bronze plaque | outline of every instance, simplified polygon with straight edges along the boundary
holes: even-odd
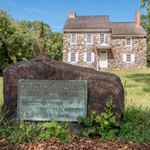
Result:
[[[17,109],[18,119],[22,120],[35,121],[50,121],[48,120],[62,121],[73,122],[77,121],[77,117],[80,116],[86,117],[87,113],[87,81],[83,80],[26,80],[22,79],[24,80],[19,80],[18,87],[18,100]]]

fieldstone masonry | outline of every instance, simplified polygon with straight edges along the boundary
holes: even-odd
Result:
[[[126,47],[125,44],[125,37],[111,37],[111,33],[107,33],[106,38],[107,44],[110,45],[111,48],[110,49],[106,49],[108,54],[108,69],[126,69],[141,68],[145,68],[147,65],[146,53],[147,49],[146,44],[146,38],[140,37],[132,37],[132,46]],[[103,49],[101,49],[96,48],[100,46],[99,41],[99,33],[92,33],[93,38],[93,42],[91,45],[87,45],[86,43],[85,36],[86,38],[86,33],[78,33],[77,36],[78,37],[77,44],[75,45],[71,45],[70,42],[70,38],[71,34],[69,33],[64,33],[63,40],[63,46],[64,44],[63,51],[63,60],[64,62],[68,62],[68,52],[78,52],[78,61],[75,65],[97,69],[97,63],[99,60],[100,51]],[[131,53],[135,54],[135,62],[130,64],[126,63],[123,62],[123,54],[125,53]],[[94,52],[95,54],[95,61],[92,63],[88,63],[84,62],[84,52]]]
[[[99,70],[104,67],[108,69],[126,69],[141,68],[145,68],[147,65],[146,55],[147,51],[146,42],[146,32],[141,25],[141,17],[140,12],[136,12],[135,15],[135,22],[110,22],[109,17],[110,16],[77,16],[75,12],[72,12],[68,15],[72,17],[69,17],[66,21],[64,26],[63,45],[63,61],[68,63],[68,53],[71,52],[77,52],[78,54],[78,62],[74,63],[74,65],[93,68]],[[85,52],[94,52],[95,54],[95,61],[91,63],[84,62],[84,56],[83,56]],[[77,35],[77,42],[75,45],[71,45],[70,42],[70,38],[72,33],[76,33]],[[92,36],[92,41],[91,45],[87,45],[86,42],[86,34],[91,32]],[[102,33],[106,35],[106,40],[104,43],[104,45],[100,45],[99,40],[100,42],[100,33]],[[133,58],[132,56],[132,61],[127,61],[125,62],[123,58],[128,55],[127,54],[134,56]],[[127,38],[131,38],[131,45],[126,46],[125,42]],[[101,64],[104,62],[103,66],[100,66],[100,61],[101,60]],[[103,60],[102,59],[105,59],[105,63]],[[107,59],[106,56],[106,52],[107,54]],[[103,50],[103,54],[101,53]],[[104,53],[105,50],[105,55]]]

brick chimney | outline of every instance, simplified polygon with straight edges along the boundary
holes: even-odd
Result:
[[[135,23],[137,27],[140,27],[141,23],[141,15],[140,11],[137,11],[135,14]]]
[[[76,12],[69,12],[68,17],[69,18],[75,18],[76,16]]]

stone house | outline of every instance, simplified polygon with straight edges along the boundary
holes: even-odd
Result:
[[[142,26],[140,22],[141,18],[140,12],[136,12],[135,18],[135,22],[110,22],[109,16],[76,16],[76,12],[70,12],[64,26],[63,43],[63,61],[72,64],[80,66],[93,68],[98,70],[106,68],[111,69],[124,69],[143,68],[147,66],[146,55],[146,33]]]

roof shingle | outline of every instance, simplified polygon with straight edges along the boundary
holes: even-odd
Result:
[[[142,26],[138,27],[137,27],[135,22],[110,22],[109,20],[109,16],[77,16],[74,18],[68,18],[64,26],[64,32],[65,32],[69,31],[67,32],[84,31],[82,32],[87,31],[91,32],[96,31],[96,32],[103,31],[108,31],[112,32],[112,36],[130,36],[128,35],[135,36],[146,36],[146,33]]]
[[[141,35],[146,36],[146,33],[144,29],[142,28],[144,27],[139,26],[141,27],[137,27],[135,24],[135,22],[113,22],[112,24],[111,22],[112,35],[116,36],[119,35]]]
[[[110,25],[109,18],[108,16],[77,16],[74,18],[68,18],[64,26],[64,30],[67,29],[110,29]]]

